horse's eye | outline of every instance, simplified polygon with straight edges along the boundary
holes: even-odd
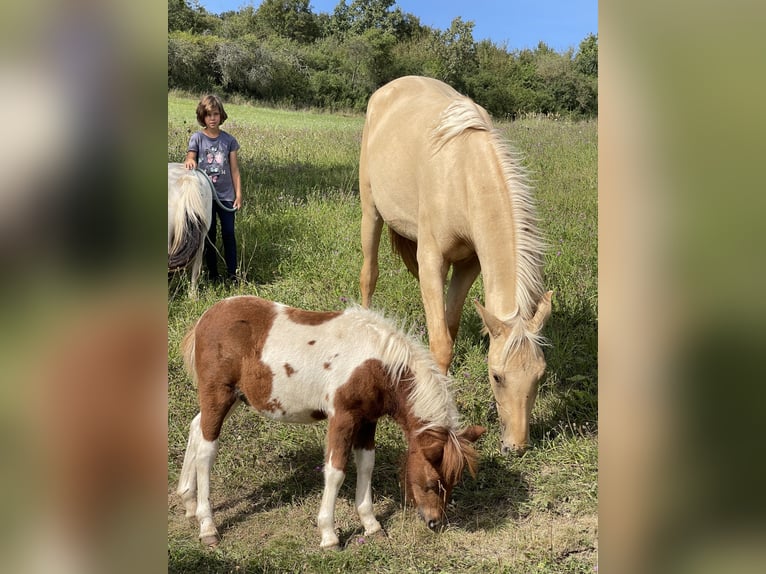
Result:
[[[503,380],[502,376],[496,373],[493,373],[493,379],[496,384],[501,385],[503,384]]]

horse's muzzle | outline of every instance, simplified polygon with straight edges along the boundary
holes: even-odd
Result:
[[[502,441],[501,446],[501,450],[502,454],[507,455],[522,455],[525,451],[529,449],[529,444],[516,445],[516,444],[509,445]]]

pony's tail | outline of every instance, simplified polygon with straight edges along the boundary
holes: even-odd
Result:
[[[389,232],[392,251],[400,257],[411,274],[417,279],[419,279],[419,268],[417,258],[417,242],[409,239],[397,233],[389,227]]]
[[[204,241],[204,234],[210,224],[202,197],[199,191],[199,181],[195,172],[191,172],[180,177],[179,209],[174,214],[172,242],[169,247],[169,253],[175,255],[180,259],[184,258],[186,253],[196,253],[201,241]]]
[[[186,370],[192,378],[195,385],[197,384],[197,377],[195,361],[196,337],[195,338],[196,327],[196,323],[187,333],[183,339],[181,345],[183,360]]]

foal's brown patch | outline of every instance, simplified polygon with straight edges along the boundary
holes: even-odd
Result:
[[[295,370],[289,363],[285,363],[284,366],[285,371],[288,377],[293,376],[291,375],[295,373]]]
[[[211,441],[218,437],[224,418],[241,393],[254,409],[272,411],[282,406],[271,401],[273,373],[270,368],[261,361],[261,353],[276,316],[276,309],[273,303],[256,297],[240,297],[218,302],[202,316],[195,329],[197,371],[202,433],[205,439]]]
[[[308,346],[309,344],[310,346],[315,344],[316,342],[316,340],[311,340],[308,342]]]
[[[333,319],[342,314],[342,311],[328,312],[322,312],[310,311],[294,308],[286,308],[285,313],[292,322],[303,325],[313,326],[320,325]],[[309,344],[314,344],[310,342]]]

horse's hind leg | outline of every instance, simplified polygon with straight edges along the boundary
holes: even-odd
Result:
[[[383,221],[374,204],[368,188],[366,193],[360,193],[362,200],[361,238],[363,257],[363,263],[360,275],[360,287],[363,307],[369,308],[376,285],[379,273],[378,256],[379,245],[383,226]]]
[[[226,387],[219,387],[203,376],[198,370],[201,402],[200,400],[201,411],[192,422],[189,443],[178,489],[186,506],[187,517],[192,510],[200,525],[200,538],[203,544],[211,547],[217,545],[220,538],[213,519],[210,497],[210,486],[211,470],[217,456],[220,430],[225,419],[232,411],[237,397]],[[193,495],[196,477],[196,509]]]
[[[189,298],[192,300],[196,300],[198,295],[198,282],[201,271],[203,257],[204,237],[201,241],[200,246],[193,260],[191,267],[191,275],[189,291]]]
[[[186,517],[191,518],[195,516],[197,507],[197,471],[196,466],[198,445],[202,439],[200,424],[200,420],[201,414],[197,414],[190,425],[190,431],[180,477],[177,489],[177,493],[184,504]]]

